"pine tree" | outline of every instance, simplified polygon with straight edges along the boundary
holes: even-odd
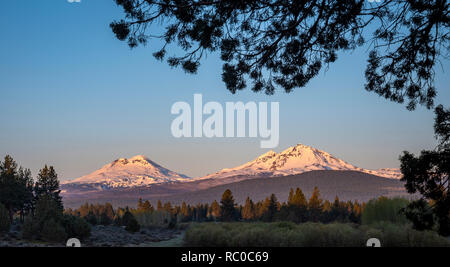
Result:
[[[220,208],[220,216],[222,221],[233,221],[236,217],[236,210],[235,203],[231,190],[227,189],[223,194],[222,196]]]
[[[131,212],[127,209],[124,214],[121,221],[121,224],[126,227],[125,229],[130,232],[136,232],[140,230],[140,226],[136,219]]]
[[[361,223],[361,219],[362,207],[360,203],[356,201],[353,204],[352,208],[352,212],[350,217],[350,221],[354,223],[360,224]]]
[[[37,181],[35,185],[35,192],[37,199],[38,199],[44,196],[48,196],[55,200],[63,208],[62,199],[60,195],[59,184],[58,178],[55,170],[52,165],[49,168],[46,164],[43,169],[40,170]]]
[[[287,205],[291,205],[299,207],[306,207],[307,205],[307,201],[305,196],[300,188],[297,188],[295,192],[289,200]],[[291,192],[293,192],[293,189],[291,189]]]
[[[245,220],[254,220],[256,216],[255,211],[255,206],[253,202],[250,198],[251,197],[247,197],[244,207],[242,209],[242,218]]]
[[[161,201],[159,200],[158,199],[157,206],[157,211],[162,211],[163,210],[163,206]]]
[[[290,188],[288,199],[288,205],[291,205],[293,202],[294,195],[294,191],[293,188]]]
[[[180,212],[182,217],[182,221],[184,221],[184,222],[192,220],[192,217],[191,219],[189,209],[187,205],[184,201],[183,201]]]
[[[329,200],[325,200],[323,204],[322,211],[322,215],[321,222],[326,223],[328,223],[332,221],[331,216],[332,204]]]
[[[108,217],[109,218],[112,220],[114,219],[115,214],[114,209],[111,203],[106,203],[104,206],[104,212]]]
[[[174,213],[173,210],[171,202],[168,202],[164,204],[163,209],[164,210],[172,214]]]
[[[323,209],[322,207],[323,212],[330,212],[331,210],[332,205],[330,201],[329,200],[325,200],[323,203]]]
[[[280,206],[279,210],[276,217],[276,220],[283,221],[290,221],[295,222],[294,218],[291,217],[291,213],[289,209],[289,207],[287,203],[282,203]]]
[[[322,198],[321,200],[320,196],[320,193],[317,187],[315,187],[313,191],[312,195],[308,203],[308,208],[310,219],[311,220],[315,222],[321,221],[320,220],[322,214],[323,204]]]
[[[60,227],[63,219],[63,210],[61,205],[55,199],[48,195],[43,195],[36,203],[35,215],[32,219],[33,228],[35,229],[35,235],[39,237],[40,236],[45,238],[46,234],[52,236],[50,227],[46,222],[53,221],[53,225],[58,225],[57,229]],[[44,231],[46,227],[48,231]],[[57,231],[56,227],[54,230]]]
[[[35,202],[34,201],[34,182],[31,173],[32,172],[28,169],[24,169],[20,166],[18,173],[18,179],[21,186],[19,187],[20,189],[20,199],[22,200],[23,204],[20,210],[20,220],[23,224],[25,216],[25,215],[30,214],[34,209]]]
[[[271,222],[275,220],[274,219],[278,211],[278,206],[279,204],[275,195],[273,194],[271,194],[271,196],[267,198],[266,199],[264,203],[264,209],[265,211],[263,216],[263,220],[267,222]]]
[[[151,212],[155,209],[153,207],[147,199],[143,204],[143,208],[144,212]]]
[[[444,236],[450,236],[450,135],[450,108],[444,108],[441,104],[435,108],[435,120],[434,129],[436,137],[439,143],[436,149],[430,151],[424,150],[417,156],[408,152],[404,152],[400,158],[401,164],[402,179],[405,183],[405,187],[410,194],[420,194],[421,198],[409,204],[404,211],[407,218],[413,222],[416,229],[423,229],[424,225],[432,226],[431,221],[430,212],[435,217],[439,233]],[[427,202],[432,202],[432,205],[426,205]]]
[[[288,200],[289,220],[299,223],[307,221],[307,209],[308,203],[305,196],[300,188],[296,188],[295,194],[292,188],[291,191],[290,196]]]
[[[210,218],[209,219],[210,215],[210,208],[209,204],[205,204],[204,206],[204,210],[203,215],[205,221],[209,220]]]
[[[331,207],[331,210],[329,214],[329,219],[330,221],[334,221],[345,222],[347,217],[347,213],[345,208],[344,208],[342,203],[340,201],[338,196],[336,196],[334,201]]]
[[[211,210],[210,213],[213,218],[219,218],[220,216],[220,206],[219,204],[215,199],[211,205],[210,210]]]
[[[17,211],[24,211],[25,208],[31,208],[33,199],[32,198],[32,193],[29,189],[29,184],[31,180],[31,175],[29,170],[18,169],[17,163],[13,160],[12,156],[6,155],[3,162],[0,162],[0,203],[2,203],[8,211],[11,223],[12,222],[13,216]]]
[[[258,201],[255,206],[256,214],[256,216],[258,219],[262,218],[262,217],[264,213],[265,212],[263,203],[262,201]]]
[[[182,67],[187,73],[196,74],[204,56],[218,51],[223,62],[222,79],[226,86],[233,94],[248,87],[255,92],[264,92],[271,95],[282,89],[289,93],[295,89],[304,87],[327,66],[336,61],[343,51],[354,50],[365,44],[372,47],[365,74],[366,80],[365,89],[398,103],[408,102],[407,109],[414,109],[418,103],[429,108],[433,106],[436,93],[434,74],[440,60],[448,58],[448,20],[449,8],[448,1],[421,1],[417,0],[399,1],[366,1],[182,1],[159,1],[115,0],[116,4],[122,7],[124,14],[122,18],[113,21],[110,25],[118,40],[126,41],[131,48],[151,42],[160,43],[161,49],[154,51],[154,58],[166,62],[172,67]],[[166,49],[172,45],[179,45],[176,55]],[[366,31],[370,31],[370,38],[363,38]]]

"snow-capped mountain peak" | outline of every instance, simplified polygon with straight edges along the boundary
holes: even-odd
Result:
[[[293,175],[311,171],[322,170],[351,171],[357,171],[387,178],[393,178],[397,179],[401,178],[401,172],[397,169],[387,169],[371,170],[359,168],[340,159],[326,152],[307,145],[297,144],[296,146],[290,147],[279,153],[271,150],[261,155],[253,160],[234,168],[225,169],[210,175],[193,179],[165,168],[142,155],[129,158],[120,158],[104,166],[98,170],[92,173],[74,180],[61,183],[65,185],[89,185],[99,189],[120,188],[147,186],[157,184],[179,182],[185,182],[197,180],[223,178],[237,176],[245,176],[249,178]]]
[[[145,156],[141,155],[139,155],[133,157],[129,159],[124,158],[120,158],[114,161],[110,164],[111,167],[118,166],[125,166],[127,165],[132,166],[130,165],[139,166],[145,166],[151,168],[158,168],[162,167]]]
[[[129,158],[120,158],[104,166],[98,170],[92,173],[74,180],[65,182],[62,184],[95,184],[102,188],[136,187],[141,186],[147,186],[153,184],[186,181],[191,180],[188,176],[171,171],[152,161],[148,158],[142,155]]]
[[[307,145],[298,144],[279,153],[272,151],[265,153],[254,160],[234,168],[225,169],[200,179],[215,178],[222,178],[234,176],[281,176],[297,174],[317,170],[347,170],[363,172],[387,178],[400,178],[400,173],[398,169],[391,169],[369,170],[359,168],[342,160],[337,158],[326,152]]]

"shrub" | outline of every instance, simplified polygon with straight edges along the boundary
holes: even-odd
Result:
[[[100,216],[99,222],[97,222],[101,225],[108,226],[106,225],[111,225],[113,221],[106,213],[102,213]]]
[[[37,201],[36,206],[35,215],[32,222],[38,224],[38,228],[42,230],[44,223],[50,220],[54,220],[56,222],[60,222],[62,219],[63,215],[63,211],[59,203],[52,198],[47,196],[43,196]]]
[[[372,231],[378,230],[379,236],[370,236],[366,234],[367,237],[375,237],[379,238],[382,242],[382,246],[391,247],[437,247],[448,246],[450,245],[449,241],[435,232],[431,231],[419,231],[415,230],[409,225],[400,225],[387,222],[378,222],[370,226]],[[363,226],[362,228],[363,231],[368,232]]]
[[[450,246],[449,241],[433,232],[421,232],[412,229],[410,225],[398,225],[390,223],[379,223],[369,226],[358,227],[358,225],[337,223],[330,224],[312,223],[307,223],[296,225],[292,223],[278,222],[280,223],[212,223],[192,224],[185,233],[184,240],[184,245],[198,247],[364,247],[369,238],[378,238],[382,241],[382,246],[390,247],[401,246]]]
[[[184,240],[187,246],[199,247],[203,246],[204,247],[222,247],[229,246],[229,242],[227,240],[228,236],[226,231],[222,225],[219,226],[214,224],[208,223],[203,224],[194,224],[189,228],[185,234]]]
[[[98,224],[98,222],[97,217],[93,214],[95,213],[90,212],[89,213],[84,219],[90,224],[94,226]]]
[[[140,212],[134,213],[134,216],[138,222],[141,226],[150,227],[168,227],[169,224],[172,220],[172,216],[170,212],[164,211],[152,211],[150,212]]]
[[[121,223],[121,225],[125,226],[129,224],[129,223],[133,218],[135,219],[132,213],[127,210],[122,217],[120,221]]]
[[[300,231],[303,235],[303,241],[300,246],[313,247],[357,247],[362,245],[368,239],[365,239],[363,234],[350,224],[335,223],[331,224],[310,223],[306,223],[298,226],[297,231]]]
[[[27,217],[22,227],[22,231],[21,233],[23,238],[28,240],[39,239],[50,242],[59,242],[64,241],[67,235],[63,226],[62,227],[63,217],[63,213],[62,208],[57,201],[49,197],[45,196],[37,200],[36,206],[35,217]]]
[[[44,241],[53,242],[62,242],[66,240],[67,236],[64,228],[58,223],[53,219],[51,219],[44,222],[42,228],[41,237]]]
[[[125,229],[130,232],[136,232],[140,230],[140,226],[138,222],[131,212],[127,210],[124,214],[122,218],[120,220],[120,225],[125,226]]]
[[[435,221],[435,215],[433,214],[433,210],[425,200],[421,199],[416,201],[411,202],[403,211],[406,217],[413,223],[414,229],[419,230],[431,230],[436,226]]]
[[[385,197],[381,197],[375,200],[371,200],[367,203],[362,212],[362,224],[368,225],[379,222],[389,222],[397,224],[406,224],[409,222],[406,217],[402,211],[408,204],[409,202],[408,200],[401,198],[396,198],[390,199]]]
[[[10,219],[8,210],[0,203],[0,233],[4,233],[9,231],[10,227]]]
[[[23,224],[21,228],[21,234],[22,238],[28,240],[32,240],[36,238],[39,232],[39,230],[36,223],[34,223],[32,217],[28,216],[29,217],[26,217]]]
[[[91,228],[89,224],[82,218],[76,216],[65,214],[63,220],[63,224],[66,233],[69,238],[77,238],[81,240],[88,238],[91,234]]]
[[[129,219],[126,225],[125,230],[132,233],[137,232],[140,230],[140,226],[137,221],[137,220],[133,217]]]

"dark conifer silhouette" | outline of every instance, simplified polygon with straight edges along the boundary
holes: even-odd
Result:
[[[13,215],[20,210],[22,221],[23,219],[23,215],[28,212],[33,208],[33,182],[30,170],[20,167],[19,169],[17,164],[11,156],[7,155],[2,163],[0,160],[0,201],[8,211],[10,220],[12,223]]]
[[[46,164],[43,169],[40,170],[35,186],[35,195],[37,199],[39,199],[45,196],[52,198],[54,200],[59,204],[62,209],[63,206],[62,202],[62,198],[60,195],[61,190],[59,190],[59,183],[57,174],[53,166],[48,167]]]
[[[227,189],[223,194],[220,203],[220,217],[222,221],[233,221],[236,217],[236,205],[231,190]]]
[[[439,232],[443,235],[450,235],[450,144],[449,140],[450,132],[450,109],[444,109],[441,105],[436,108],[435,132],[437,137],[440,142],[439,146],[433,151],[424,151],[417,157],[406,151],[401,157],[401,171],[404,176],[402,180],[406,182],[406,189],[411,193],[420,193],[424,199],[412,203],[405,211],[407,216],[413,221],[417,229],[424,229],[433,227],[433,217],[431,213],[436,216],[439,227]],[[431,206],[427,204],[426,200],[431,201]]]
[[[365,44],[370,44],[371,49],[366,72],[366,89],[393,101],[401,103],[408,99],[408,109],[414,109],[418,103],[431,108],[436,92],[434,85],[434,68],[439,59],[448,57],[449,21],[449,3],[444,0],[385,0],[381,2],[363,0],[341,1],[290,1],[268,0],[179,1],[169,0],[116,0],[117,5],[122,6],[126,18],[110,23],[112,30],[119,40],[127,41],[130,47],[147,44],[151,39],[160,39],[165,44],[153,55],[160,60],[166,59],[171,67],[181,66],[187,73],[196,73],[202,59],[207,53],[218,51],[224,61],[222,79],[232,93],[246,88],[248,78],[252,81],[251,89],[256,92],[263,91],[268,94],[273,94],[278,86],[288,92],[296,88],[305,86],[325,66],[336,61],[340,51],[351,50]],[[180,47],[185,53],[176,57],[167,52],[172,43]]]

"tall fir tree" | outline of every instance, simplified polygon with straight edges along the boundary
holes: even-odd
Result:
[[[288,199],[288,204],[291,204],[293,202],[294,194],[294,189],[292,188],[291,187],[289,192]]]
[[[220,207],[219,203],[215,200],[214,200],[210,207],[210,215],[215,219],[216,219],[220,217]]]
[[[278,204],[279,204],[275,195],[276,194],[271,194],[271,196],[267,198],[266,199],[264,203],[264,209],[265,211],[263,215],[263,220],[267,222],[273,222],[278,211]]]
[[[188,221],[192,220],[191,216],[190,215],[190,211],[188,205],[183,200],[182,205],[180,211],[182,217],[182,221]]]
[[[28,170],[20,168],[19,170],[17,164],[10,155],[6,155],[3,162],[0,162],[0,203],[2,203],[8,211],[11,222],[12,221],[14,214],[19,211],[23,214],[26,210],[32,209],[33,203],[33,195],[29,184],[32,183],[31,172]]]
[[[143,204],[142,208],[144,212],[152,212],[154,209],[150,202],[147,199]]]
[[[320,197],[320,192],[319,190],[316,186],[313,191],[310,199],[308,203],[308,209],[310,220],[316,222],[320,221],[322,213],[323,205],[323,201]]]
[[[244,207],[242,209],[242,218],[245,220],[249,221],[254,220],[256,216],[255,211],[255,206],[253,202],[250,198],[251,197],[247,197]]]
[[[19,189],[20,187],[20,199],[23,201],[22,206],[20,210],[20,218],[21,222],[24,222],[25,215],[32,213],[34,209],[35,204],[34,199],[34,182],[31,173],[32,172],[28,169],[24,169],[20,166],[18,173],[18,179],[20,184]]]
[[[306,207],[307,205],[307,201],[305,196],[300,188],[296,188],[295,194],[292,195],[288,202],[288,205],[291,205],[299,207]],[[291,192],[293,192],[293,189],[291,189]]]
[[[51,198],[57,202],[63,208],[62,199],[60,195],[59,183],[57,174],[53,166],[48,167],[46,164],[43,169],[41,169],[38,175],[38,178],[35,185],[35,194],[37,199],[43,198],[41,197],[46,196]]]
[[[157,205],[157,211],[162,211],[163,210],[163,206],[161,200],[158,200]]]
[[[292,188],[291,190],[292,194],[288,200],[289,219],[297,223],[299,223],[307,221],[307,211],[308,203],[305,196],[300,188],[296,188],[295,193],[294,192]]]
[[[232,194],[231,190],[227,189],[223,194],[222,196],[220,208],[220,217],[222,221],[233,221],[236,217],[236,206],[234,198]]]

